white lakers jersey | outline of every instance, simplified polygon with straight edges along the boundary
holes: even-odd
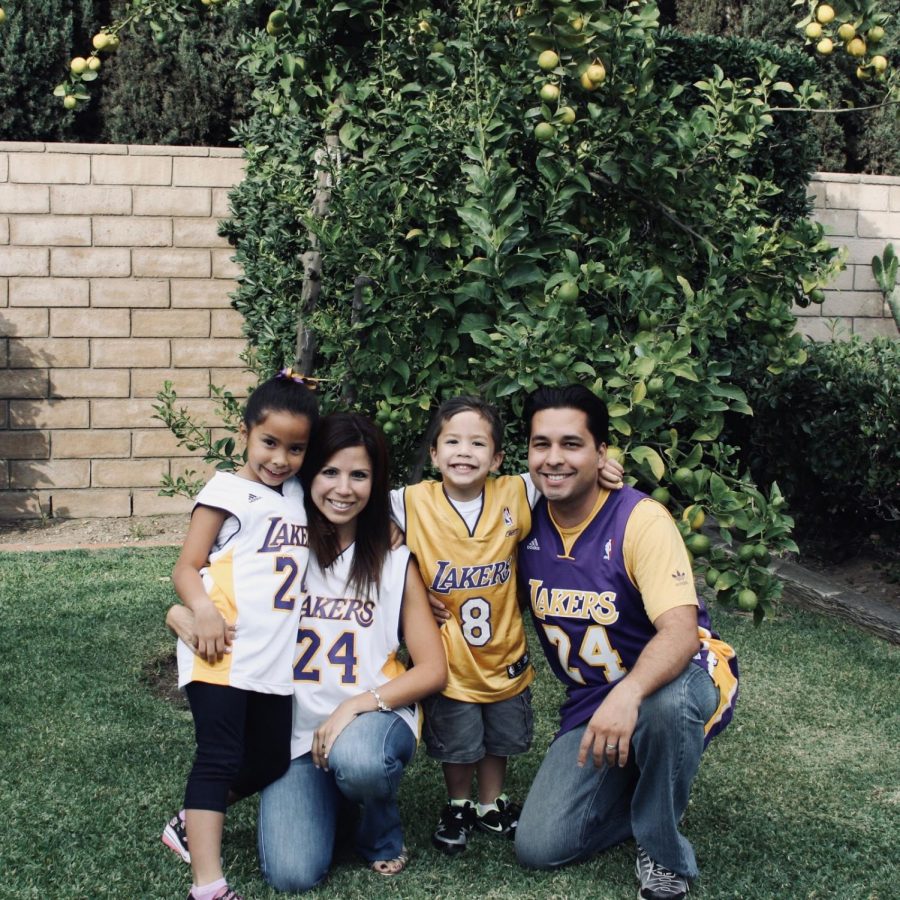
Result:
[[[308,558],[307,522],[301,484],[295,477],[282,484],[282,493],[257,482],[229,473],[217,473],[198,495],[196,504],[221,509],[229,514],[210,553],[208,565],[200,571],[206,592],[228,623],[238,627],[232,651],[219,662],[211,665],[193,654],[185,644],[178,642],[179,687],[195,680],[265,693],[288,694],[292,691],[291,664],[299,612],[299,598]]]
[[[401,674],[406,669],[397,656],[400,640],[400,618],[410,551],[404,546],[388,552],[378,584],[366,597],[351,596],[348,589],[348,577],[354,548],[352,544],[326,571],[321,569],[314,557],[310,558],[302,601],[300,626],[296,634],[296,650],[294,668],[294,694],[291,756],[295,758],[311,751],[313,732],[346,699],[382,685]],[[419,712],[417,704],[394,710],[419,737]]]

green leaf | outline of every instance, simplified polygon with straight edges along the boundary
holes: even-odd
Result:
[[[714,588],[716,592],[721,592],[737,585],[741,581],[739,574],[736,572],[728,570],[722,573],[716,582]]]
[[[469,262],[464,268],[464,271],[473,273],[489,277],[493,277],[497,274],[491,261],[483,257],[477,257]]]
[[[502,280],[503,286],[507,289],[512,289],[526,284],[539,283],[543,280],[544,274],[540,268],[534,264],[520,264],[511,269],[508,273],[504,275]]]
[[[357,147],[357,138],[362,134],[362,130],[352,122],[346,122],[340,129],[338,135],[341,144],[348,149],[356,151]]]
[[[664,462],[656,450],[650,447],[642,445],[629,450],[629,455],[639,463],[647,464],[658,482],[664,477],[666,467]]]
[[[463,317],[458,328],[458,333],[467,334],[479,330],[483,330],[489,327],[492,323],[492,317],[482,313],[466,313]]]
[[[699,382],[699,380],[693,369],[686,365],[682,364],[676,364],[671,366],[669,370],[674,374],[684,379],[695,383]]]
[[[693,301],[695,294],[688,280],[683,275],[677,275],[676,279],[681,287],[685,297],[689,301]]]

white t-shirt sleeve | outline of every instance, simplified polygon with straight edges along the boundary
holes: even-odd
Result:
[[[527,497],[529,506],[533,509],[541,495],[534,483],[529,473],[525,472],[520,475],[525,484]]]
[[[390,493],[391,509],[391,515],[394,520],[401,531],[406,532],[405,495],[405,488],[392,489]]]

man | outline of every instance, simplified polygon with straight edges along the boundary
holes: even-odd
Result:
[[[520,583],[528,593],[536,631],[553,672],[566,686],[567,698],[561,708],[561,728],[545,757],[526,800],[518,825],[515,850],[522,865],[547,869],[578,861],[634,836],[638,846],[636,869],[645,900],[681,900],[698,871],[693,849],[678,829],[705,744],[730,721],[737,692],[737,667],[734,652],[711,632],[706,611],[697,599],[686,549],[671,517],[663,506],[629,487],[611,493],[598,486],[597,472],[606,457],[608,416],[605,404],[582,385],[538,389],[526,400],[525,421],[530,430],[528,452],[530,476],[543,495],[534,510],[531,530],[518,549]]]

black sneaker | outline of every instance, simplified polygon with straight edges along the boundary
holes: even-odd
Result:
[[[463,852],[466,848],[468,837],[476,823],[475,806],[467,800],[464,805],[453,805],[449,803],[442,810],[438,826],[432,836],[432,842],[435,847],[448,855],[454,855]]]
[[[638,854],[636,862],[636,874],[640,882],[640,887],[638,897],[642,900],[681,900],[687,895],[689,888],[687,879],[665,868],[654,862],[643,848],[638,845]]]
[[[497,810],[488,810],[484,815],[477,815],[476,825],[479,829],[489,833],[514,839],[521,808],[519,804],[511,802],[505,792],[496,799]]]
[[[163,843],[170,849],[181,857],[184,862],[190,864],[191,858],[188,846],[185,826],[179,814],[175,814],[166,825],[161,838]]]

